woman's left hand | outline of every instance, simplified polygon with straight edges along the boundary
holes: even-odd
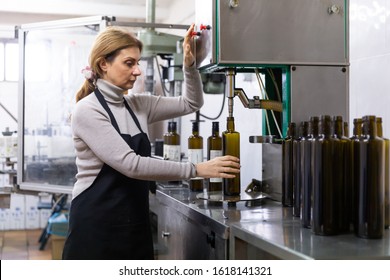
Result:
[[[184,60],[183,58],[185,66],[189,67],[193,65],[195,63],[194,48],[194,39],[192,35],[195,26],[194,22],[187,31],[186,35],[185,35],[183,44]]]

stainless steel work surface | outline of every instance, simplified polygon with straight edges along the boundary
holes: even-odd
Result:
[[[226,202],[212,202],[202,199],[197,199],[196,197],[199,193],[192,192],[187,188],[170,188],[158,188],[156,192],[156,198],[160,203],[172,208],[201,225],[208,225],[217,234],[228,240],[229,236],[229,225],[235,222],[246,221],[254,221],[262,217],[262,211],[268,211],[268,209],[261,206],[252,207],[248,201],[244,201],[230,204]]]
[[[244,221],[231,225],[230,230],[230,258],[234,259],[238,257],[234,253],[233,249],[237,240],[243,241],[250,246],[254,247],[270,254],[276,258],[287,259],[390,259],[390,237],[389,230],[385,230],[384,238],[380,239],[364,239],[356,237],[354,234],[346,234],[330,236],[321,236],[311,233],[310,229],[302,228],[300,219],[292,216],[292,208],[285,208],[278,206],[267,205],[274,210],[268,212],[268,216],[261,220],[253,221]]]
[[[198,224],[212,228],[215,233],[225,239],[229,240],[229,259],[239,259],[235,254],[236,244],[243,244],[252,251],[248,256],[248,258],[254,258],[253,250],[260,250],[273,258],[286,259],[390,259],[390,237],[389,230],[385,230],[385,236],[381,239],[361,239],[352,234],[347,234],[331,236],[319,236],[311,233],[310,229],[302,228],[300,219],[292,216],[292,208],[281,207],[281,203],[267,199],[263,200],[257,204],[253,204],[245,202],[238,202],[234,204],[222,203],[212,203],[195,197],[199,193],[193,193],[187,188],[162,188],[158,187],[156,194],[157,203],[163,204],[170,208],[174,209]]]

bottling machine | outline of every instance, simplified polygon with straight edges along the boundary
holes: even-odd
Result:
[[[273,139],[286,137],[288,123],[308,120],[311,116],[324,114],[339,115],[348,120],[348,86],[349,70],[348,37],[348,1],[342,0],[255,0],[198,0],[196,4],[196,24],[197,28],[196,53],[196,65],[202,73],[218,72],[226,74],[226,87],[225,94],[228,101],[228,114],[238,120],[241,115],[234,115],[234,109],[237,105],[237,95],[245,108],[264,109],[263,130],[248,140],[252,143],[262,143],[262,158],[263,162],[262,179],[269,187],[270,195],[279,200],[281,195],[281,148]],[[255,73],[259,80],[260,88],[266,93],[263,97],[255,96],[251,99],[246,96],[245,89],[235,88],[236,73],[249,72]],[[260,76],[260,72],[264,77],[264,83]],[[242,158],[242,162],[249,159]],[[253,122],[248,121],[248,126]]]

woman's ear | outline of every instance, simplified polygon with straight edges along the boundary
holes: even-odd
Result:
[[[102,58],[98,61],[98,64],[100,68],[103,72],[106,72],[107,70],[107,63],[106,59]]]

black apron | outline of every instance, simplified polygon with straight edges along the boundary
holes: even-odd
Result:
[[[72,200],[69,219],[69,229],[63,252],[63,259],[83,259],[92,260],[96,259],[105,260],[113,259],[120,260],[130,260],[153,259],[153,244],[149,216],[149,182],[127,177],[105,164],[91,186]],[[125,100],[125,105],[141,133],[134,136],[126,134],[121,134],[117,123],[102,94],[96,88],[95,93],[99,101],[109,115],[112,124],[126,142],[139,156],[151,156],[151,147],[148,137],[142,130],[137,118]]]

